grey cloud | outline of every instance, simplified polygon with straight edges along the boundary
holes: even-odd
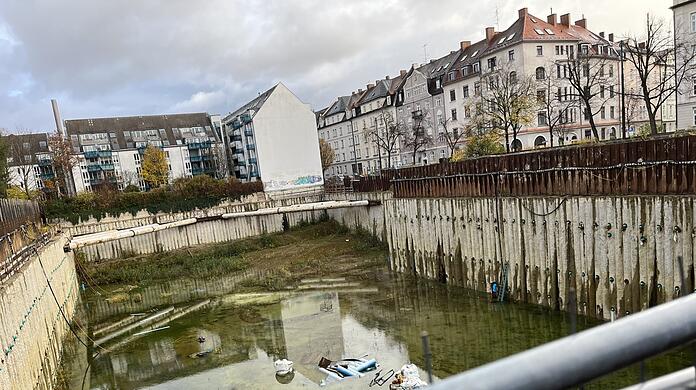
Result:
[[[482,2],[407,0],[355,0],[347,1],[309,0],[196,1],[182,0],[64,0],[3,0],[0,4],[0,127],[14,127],[16,122],[39,129],[52,128],[49,99],[58,96],[65,117],[104,116],[199,110],[224,114],[279,81],[283,81],[303,99],[317,108],[328,105],[335,96],[346,94],[386,75],[394,75],[414,62],[424,62],[423,44],[427,44],[428,57],[435,58],[457,48],[459,40],[480,40],[485,26],[496,24],[495,4],[491,1]],[[667,4],[658,6],[654,0],[586,0],[558,0],[553,5],[558,14],[569,11],[578,16],[584,11],[593,29],[608,30],[620,20],[622,31],[640,27],[640,23],[616,18],[612,12],[627,12],[636,17],[654,9],[666,14]],[[515,19],[522,1],[498,1],[500,24],[505,27]],[[528,0],[530,11],[541,17],[548,13],[548,1]]]

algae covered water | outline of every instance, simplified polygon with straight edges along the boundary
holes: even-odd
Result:
[[[391,275],[368,285],[339,278],[328,280],[306,280],[293,290],[268,293],[237,294],[224,292],[241,280],[222,277],[204,282],[184,279],[149,286],[139,292],[140,298],[107,303],[102,294],[89,293],[84,301],[85,319],[90,322],[94,340],[106,337],[136,320],[160,315],[155,321],[103,343],[104,349],[66,348],[67,375],[70,388],[80,388],[84,377],[84,389],[271,389],[320,388],[326,378],[316,367],[321,356],[331,359],[367,356],[377,359],[383,372],[411,362],[421,368],[422,377],[426,378],[420,337],[423,330],[429,332],[433,359],[434,377],[443,378],[566,335],[569,327],[563,314],[533,306],[490,303],[488,296],[431,282],[417,282]],[[675,352],[648,362],[648,375],[652,377],[689,365],[689,355],[684,352]],[[639,374],[635,367],[603,379],[587,388],[614,388],[635,382]],[[293,360],[295,368],[294,376],[276,378],[273,361],[282,358]],[[370,373],[364,377],[326,386],[326,388],[367,388],[375,373]],[[581,317],[580,328],[597,324]]]

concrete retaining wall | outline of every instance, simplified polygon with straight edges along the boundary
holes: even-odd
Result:
[[[58,306],[49,288],[38,258],[34,255],[20,271],[4,284],[0,285],[0,389],[52,389],[55,374],[60,361],[63,337],[73,337],[69,328],[59,311]],[[68,319],[72,319],[79,293],[72,254],[62,252],[66,239],[55,239],[38,251],[43,265],[57,299]]]

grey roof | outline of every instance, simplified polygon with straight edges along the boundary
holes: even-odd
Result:
[[[445,74],[454,61],[455,62],[461,51],[454,51],[440,58],[435,60],[431,60],[428,64],[422,65],[416,69],[423,74],[429,79],[437,78]]]
[[[324,116],[331,116],[336,114],[343,113],[348,109],[350,104],[351,96],[341,96],[334,102],[324,114]]]
[[[49,153],[48,140],[48,133],[34,133],[32,134],[10,134],[2,136],[3,141],[7,142],[8,148],[8,157],[12,157],[12,162],[7,163],[10,166],[19,166],[31,164],[36,164],[38,161],[36,154]],[[24,156],[31,156],[29,163],[25,160]]]
[[[223,120],[223,122],[227,122],[240,115],[250,110],[254,110],[255,111],[254,115],[260,109],[275,89],[277,85],[260,94],[252,100],[226,116]]]
[[[212,128],[212,124],[207,113],[190,113],[188,114],[176,114],[141,116],[98,118],[69,120],[65,121],[66,134],[70,137],[85,134],[98,134],[103,133],[114,134],[117,142],[109,142],[113,150],[134,148],[132,140],[123,133],[127,131],[156,130],[164,129],[164,138],[159,139],[168,141],[169,145],[176,145],[178,140],[182,139],[180,132],[172,129],[203,127],[206,131],[206,136],[217,138]]]
[[[364,104],[380,98],[388,97],[390,91],[391,79],[386,80],[380,80],[373,88],[369,89],[363,98],[360,102],[360,104]]]

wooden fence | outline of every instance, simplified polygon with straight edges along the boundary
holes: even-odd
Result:
[[[42,225],[40,208],[37,202],[11,199],[0,199],[0,285],[7,281],[13,274],[17,272],[32,253],[35,248],[43,244],[50,238],[50,234],[44,233]]]
[[[445,162],[437,164],[384,171],[381,176],[362,180],[354,185],[355,192],[366,192],[391,190],[396,198],[435,197],[545,196],[657,195],[677,195],[696,194],[696,135],[668,136],[645,140],[637,139],[590,145],[581,145],[478,158],[454,163]]]

